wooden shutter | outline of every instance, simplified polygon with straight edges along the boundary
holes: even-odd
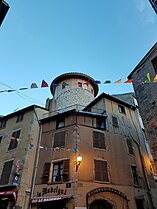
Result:
[[[95,179],[96,181],[100,181],[109,182],[108,172],[107,165],[107,161],[104,161],[94,160],[95,168]]]
[[[42,184],[44,184],[48,183],[49,179],[50,169],[51,163],[50,162],[46,162],[44,165],[43,170],[42,180]]]
[[[130,154],[134,154],[134,150],[132,142],[132,139],[128,138],[127,137],[127,142],[128,150]]]
[[[57,147],[65,146],[65,131],[63,131],[61,132],[55,133],[54,138],[54,142],[53,146],[54,148]]]
[[[63,180],[64,182],[69,181],[69,159],[65,160],[63,162]]]
[[[104,149],[106,148],[105,143],[104,133],[93,131],[93,147],[97,148]]]
[[[1,185],[8,184],[11,172],[13,163],[13,159],[12,161],[9,161],[5,162],[1,176],[0,183]]]

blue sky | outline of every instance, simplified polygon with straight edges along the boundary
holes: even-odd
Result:
[[[45,1],[37,0],[29,0],[25,1],[19,0],[6,0],[10,8],[0,29],[0,90],[4,90],[10,87],[17,90],[23,87],[29,88],[28,90],[5,93],[0,93],[0,114],[5,115],[33,104],[44,106],[46,98],[52,98],[49,88],[40,88],[43,78],[49,85],[54,78],[63,73],[70,72],[81,72],[89,75],[95,79],[102,82],[99,86],[99,94],[103,92],[110,94],[124,93],[133,91],[132,85],[123,83],[127,78],[128,75],[157,40],[157,17],[148,0],[133,0],[129,1],[123,0],[110,1],[104,0],[49,0]],[[40,87],[36,89],[30,89],[30,85],[35,82]],[[111,80],[112,84],[107,85],[103,84],[104,80]],[[113,84],[117,79],[122,79],[122,84]]]

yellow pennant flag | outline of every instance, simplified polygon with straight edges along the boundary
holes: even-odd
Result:
[[[153,82],[157,82],[157,75],[156,75],[153,80]]]
[[[114,82],[115,83],[121,83],[123,81],[120,79]]]

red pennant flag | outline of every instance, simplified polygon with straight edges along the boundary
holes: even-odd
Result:
[[[128,79],[128,80],[123,83],[132,83],[133,79]]]
[[[41,87],[48,87],[48,85],[43,79],[42,82]]]

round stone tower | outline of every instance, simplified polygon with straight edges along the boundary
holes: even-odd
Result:
[[[51,84],[50,89],[56,104],[56,110],[61,112],[76,108],[76,105],[79,109],[83,109],[86,106],[91,102],[92,102],[94,98],[98,93],[98,86],[93,78],[83,73],[72,72],[70,73],[66,73],[59,76],[54,79]]]

